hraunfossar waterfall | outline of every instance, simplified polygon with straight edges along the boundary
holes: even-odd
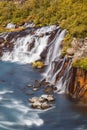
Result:
[[[18,31],[4,33],[0,33],[0,130],[58,130],[87,130],[87,104],[84,105],[87,90],[87,73],[83,70],[72,67],[72,58],[75,56],[69,55],[62,56],[62,51],[63,41],[67,31],[66,29],[61,29],[59,26],[53,25],[49,26],[37,27],[27,27],[26,29]],[[86,85],[82,84],[84,79],[85,84]],[[84,100],[79,100],[83,98]],[[81,84],[79,81],[80,78]]]

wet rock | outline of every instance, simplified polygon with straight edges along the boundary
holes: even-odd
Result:
[[[28,21],[30,22],[27,22],[22,26],[26,28],[31,28],[35,27],[35,23],[34,25],[33,21]]]
[[[52,105],[50,105],[50,102],[54,101],[54,96],[52,95],[42,95],[39,97],[31,97],[33,98],[29,99],[29,103],[30,102],[32,107],[38,109],[46,109],[50,107],[52,107]]]
[[[41,83],[37,80],[35,80],[35,85],[33,85],[37,88],[41,87]]]
[[[47,96],[47,94],[43,94],[42,96],[41,94],[41,98],[47,99],[48,94]]]
[[[39,101],[39,98],[37,97],[31,97],[33,98],[29,99],[29,102],[33,103]]]
[[[26,86],[30,88],[31,87],[32,89],[33,85],[29,84]]]
[[[45,102],[41,104],[41,108],[43,109],[47,109],[51,107],[51,105],[46,102]]]
[[[34,48],[35,44],[35,39],[33,39],[31,43],[27,43],[29,44],[28,47],[28,51],[30,51]]]
[[[54,90],[52,85],[48,85],[44,90],[45,93],[53,93],[53,89]]]
[[[45,95],[47,94],[41,96],[41,97],[48,101],[49,102],[50,102],[55,100],[54,96],[52,94],[50,95]]]
[[[43,37],[45,35],[42,33],[38,35],[40,36],[38,37]]]
[[[30,105],[34,108],[40,109],[41,107],[41,103],[38,101],[35,102],[31,104],[33,105]]]
[[[42,97],[40,97],[39,100],[41,103],[45,102],[46,100]]]
[[[55,100],[53,95],[48,95],[47,98],[48,102],[51,102]]]
[[[41,59],[44,60],[45,60],[46,56],[47,56],[48,48],[46,47],[40,55]]]
[[[26,95],[32,95],[35,94],[31,91],[28,92],[27,90]]]
[[[37,91],[39,89],[35,87],[34,86],[33,91]]]
[[[48,35],[50,34],[49,40],[48,38],[48,44],[50,44],[50,43],[54,38],[58,30],[57,28],[56,31],[55,29],[52,33],[51,31],[51,35],[49,32],[49,34],[45,34]]]
[[[6,40],[2,37],[0,37],[0,44],[4,43],[5,41]]]

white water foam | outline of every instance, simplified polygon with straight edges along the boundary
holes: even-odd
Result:
[[[53,26],[49,26],[43,27],[39,29],[38,29],[34,32],[35,33],[31,35],[31,34],[26,35],[28,36],[18,38],[16,39],[12,39],[12,40],[14,43],[14,47],[12,52],[4,52],[2,58],[1,56],[1,60],[6,61],[16,62],[23,63],[30,63],[40,59],[40,55],[44,49],[47,45],[48,39],[50,35],[49,33],[49,35],[45,35],[45,33],[50,32],[51,32],[56,29],[59,28],[54,25]],[[33,41],[34,43],[34,47],[30,50],[28,50],[30,43],[31,45]],[[42,37],[39,35],[43,34],[43,36]]]
[[[42,113],[42,111],[36,110],[35,111],[28,106],[24,105],[24,103],[22,101],[14,99],[11,98],[10,100],[9,98],[10,102],[6,102],[2,104],[0,104],[0,107],[5,107],[3,108],[8,109],[10,110],[10,114],[13,115],[14,119],[16,120],[15,122],[13,121],[8,120],[8,121],[3,118],[2,119],[1,121],[0,119],[0,127],[3,128],[8,129],[10,130],[12,126],[13,129],[15,126],[23,126],[27,125],[25,126],[30,126],[34,125],[39,126],[43,125],[44,121],[39,117],[39,113]],[[5,116],[3,112],[3,117]],[[1,112],[0,114],[1,116]]]
[[[7,93],[13,93],[13,91],[9,90],[5,90],[7,89],[1,91],[0,89],[0,95],[3,95]]]

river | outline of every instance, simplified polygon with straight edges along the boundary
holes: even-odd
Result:
[[[31,65],[27,64],[24,65],[15,63],[5,62],[0,61],[0,130],[46,130],[87,130],[87,108],[85,105],[84,107],[82,106],[76,105],[78,104],[73,101],[72,101],[64,95],[62,94],[55,94],[56,98],[53,108],[52,108],[48,110],[36,110],[31,108],[29,103],[28,101],[29,97],[31,97],[35,95],[39,95],[42,93],[40,89],[37,93],[33,92],[32,91],[31,89],[26,86],[29,84],[33,84],[34,82],[34,80],[39,79],[39,81],[42,77],[40,73],[36,70],[31,67]]]

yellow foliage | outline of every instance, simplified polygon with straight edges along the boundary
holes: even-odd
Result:
[[[16,29],[12,28],[9,30],[7,31],[11,32],[15,32],[20,31],[26,29],[23,27],[17,27],[19,28],[14,28]]]
[[[40,61],[36,61],[32,63],[32,66],[36,68],[40,68],[40,69],[44,67],[44,63]]]

